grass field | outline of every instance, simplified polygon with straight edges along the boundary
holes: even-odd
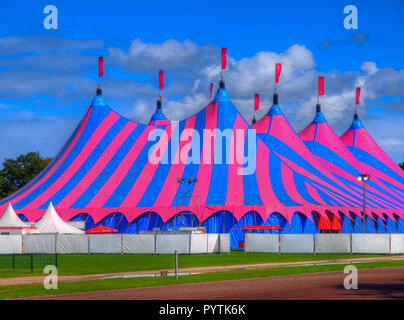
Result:
[[[116,254],[60,254],[57,258],[58,273],[61,275],[73,275],[105,273],[152,270],[160,270],[174,268],[174,255],[128,254],[124,255]],[[345,259],[367,257],[376,257],[384,255],[366,255],[334,254],[284,254],[280,255],[275,253],[249,253],[245,254],[243,250],[232,250],[230,254],[224,254],[179,255],[179,268],[196,267],[220,266],[264,263],[321,260]],[[55,264],[51,257],[43,258],[39,255],[34,255],[34,272],[30,272],[28,257],[16,257],[16,268],[14,271],[9,267],[11,262],[4,263],[5,257],[0,256],[0,277],[12,277],[23,276],[42,275],[43,266],[47,264]],[[18,268],[19,258],[24,268]]]
[[[194,275],[182,276],[177,280],[173,277],[168,277],[164,278],[158,277],[154,278],[118,278],[114,279],[70,282],[60,282],[57,290],[45,290],[42,284],[23,285],[0,287],[0,299],[9,299],[34,296],[49,295],[68,293],[120,289],[144,287],[179,284],[207,282],[267,277],[309,273],[337,271],[343,271],[345,264],[338,264],[336,265],[298,266],[293,267],[250,270],[244,270],[208,273]],[[404,260],[397,260],[395,261],[389,261],[354,264],[359,269],[377,268],[386,267],[395,267],[404,266]],[[107,293],[104,299],[108,299]]]

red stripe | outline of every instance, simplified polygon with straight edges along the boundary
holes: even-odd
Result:
[[[258,140],[257,153],[257,175],[258,179],[257,180],[258,188],[262,201],[265,206],[284,206],[279,201],[275,195],[273,191],[270,179],[269,170],[269,162],[270,152],[268,148],[264,144],[261,140]]]
[[[59,208],[69,208],[85,191],[89,187],[102,171],[124,142],[126,139],[133,131],[136,128],[137,124],[133,122],[128,122],[122,130],[118,134],[96,162],[82,179],[58,205]]]
[[[123,207],[135,207],[138,203],[146,190],[149,184],[153,177],[155,172],[160,164],[160,163],[155,164],[149,160],[144,167],[141,173],[121,205]],[[167,135],[167,141],[164,139],[160,139],[156,145],[156,150],[160,149],[161,155],[163,155],[169,143],[172,133],[175,129],[176,123],[166,127],[165,132]]]
[[[230,154],[228,168],[228,179],[227,186],[226,205],[243,205],[244,203],[243,177],[242,172],[243,168],[244,148],[244,144],[248,127],[248,126],[239,114],[238,114],[232,130],[232,135],[230,149]],[[239,130],[242,130],[242,142],[240,138],[241,134],[240,134]],[[237,142],[237,137],[238,139],[240,142]]]
[[[201,205],[205,205],[209,190],[212,169],[214,157],[214,148],[216,139],[215,135],[207,142],[208,138],[204,133],[201,159],[197,177],[197,181],[193,191],[193,198],[198,199]],[[215,130],[217,126],[218,102],[213,102],[206,107],[205,112],[205,130]]]
[[[177,191],[179,184],[176,179],[182,177],[185,166],[185,163],[188,157],[189,152],[191,145],[192,139],[192,135],[190,141],[187,140],[183,141],[186,138],[184,133],[186,133],[185,130],[194,130],[196,116],[195,115],[188,119],[187,119],[180,139],[180,143],[174,159],[175,163],[172,164],[166,179],[157,199],[154,206],[170,206],[172,203]],[[185,160],[183,155],[183,154],[187,154]]]
[[[148,138],[151,132],[155,130],[155,127],[147,126],[126,155],[122,161],[104,185],[94,197],[86,207],[91,208],[99,208],[103,206],[113,193],[122,181],[135,161],[147,142],[148,142]]]

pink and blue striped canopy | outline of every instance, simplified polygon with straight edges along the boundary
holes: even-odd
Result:
[[[231,212],[238,221],[248,212],[255,210],[265,222],[272,212],[279,212],[290,222],[294,213],[299,212],[311,219],[313,211],[328,218],[328,212],[338,216],[352,212],[361,215],[361,194],[357,188],[349,186],[335,176],[312,154],[287,121],[279,107],[274,105],[268,115],[255,124],[255,132],[235,107],[222,83],[214,100],[198,113],[180,122],[144,125],[122,117],[109,107],[100,94],[94,98],[87,112],[74,132],[51,163],[36,177],[24,187],[0,202],[0,213],[10,202],[18,214],[23,214],[31,221],[35,221],[41,217],[51,201],[63,219],[67,221],[81,213],[88,213],[96,223],[111,213],[120,212],[131,222],[142,214],[150,212],[158,213],[164,222],[181,212],[194,212],[201,223],[219,210]],[[253,148],[253,162],[255,169],[251,174],[239,174],[246,171],[246,163],[234,160],[246,154]],[[185,159],[185,161],[152,162],[149,158],[149,150],[157,150],[163,159]],[[236,139],[241,139],[242,150],[235,150]],[[183,183],[195,181],[186,187],[187,195],[183,193]],[[179,144],[172,143],[179,140]]]

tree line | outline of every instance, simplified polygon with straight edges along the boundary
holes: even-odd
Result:
[[[2,169],[0,169],[0,199],[4,198],[21,188],[31,180],[45,168],[52,160],[52,158],[44,158],[40,156],[39,152],[30,152],[24,155],[20,155],[15,159],[4,159]]]

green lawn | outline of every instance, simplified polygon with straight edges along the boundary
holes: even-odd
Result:
[[[57,290],[45,290],[42,284],[24,285],[0,287],[0,299],[9,299],[33,296],[48,295],[68,293],[119,289],[145,287],[178,284],[208,282],[241,279],[256,278],[297,274],[336,271],[343,271],[345,265],[339,264],[337,265],[299,266],[294,267],[248,270],[228,271],[185,276],[180,276],[177,281],[174,277],[160,278],[162,277],[150,278],[128,278],[124,279],[120,278],[116,279],[86,281],[74,282],[60,282]],[[404,266],[404,260],[398,260],[394,261],[388,261],[356,264],[357,269]]]
[[[174,255],[128,254],[124,255],[116,254],[60,254],[57,258],[58,271],[60,275],[72,275],[102,273],[122,272],[146,270],[160,270],[174,268]],[[217,254],[183,255],[179,255],[179,267],[184,268],[189,267],[220,266],[244,264],[317,260],[345,259],[365,257],[376,257],[384,255],[361,255],[339,254],[284,254],[280,255],[276,253],[249,253],[245,254],[243,250],[232,250],[230,254]],[[16,257],[15,264],[17,268],[13,271],[10,266],[10,261],[4,262],[7,257],[0,257],[0,277],[42,275],[43,266],[47,264],[54,264],[53,258],[47,256],[47,260],[40,255],[34,255],[34,272],[30,273],[29,257]],[[20,263],[17,259],[21,259]]]

